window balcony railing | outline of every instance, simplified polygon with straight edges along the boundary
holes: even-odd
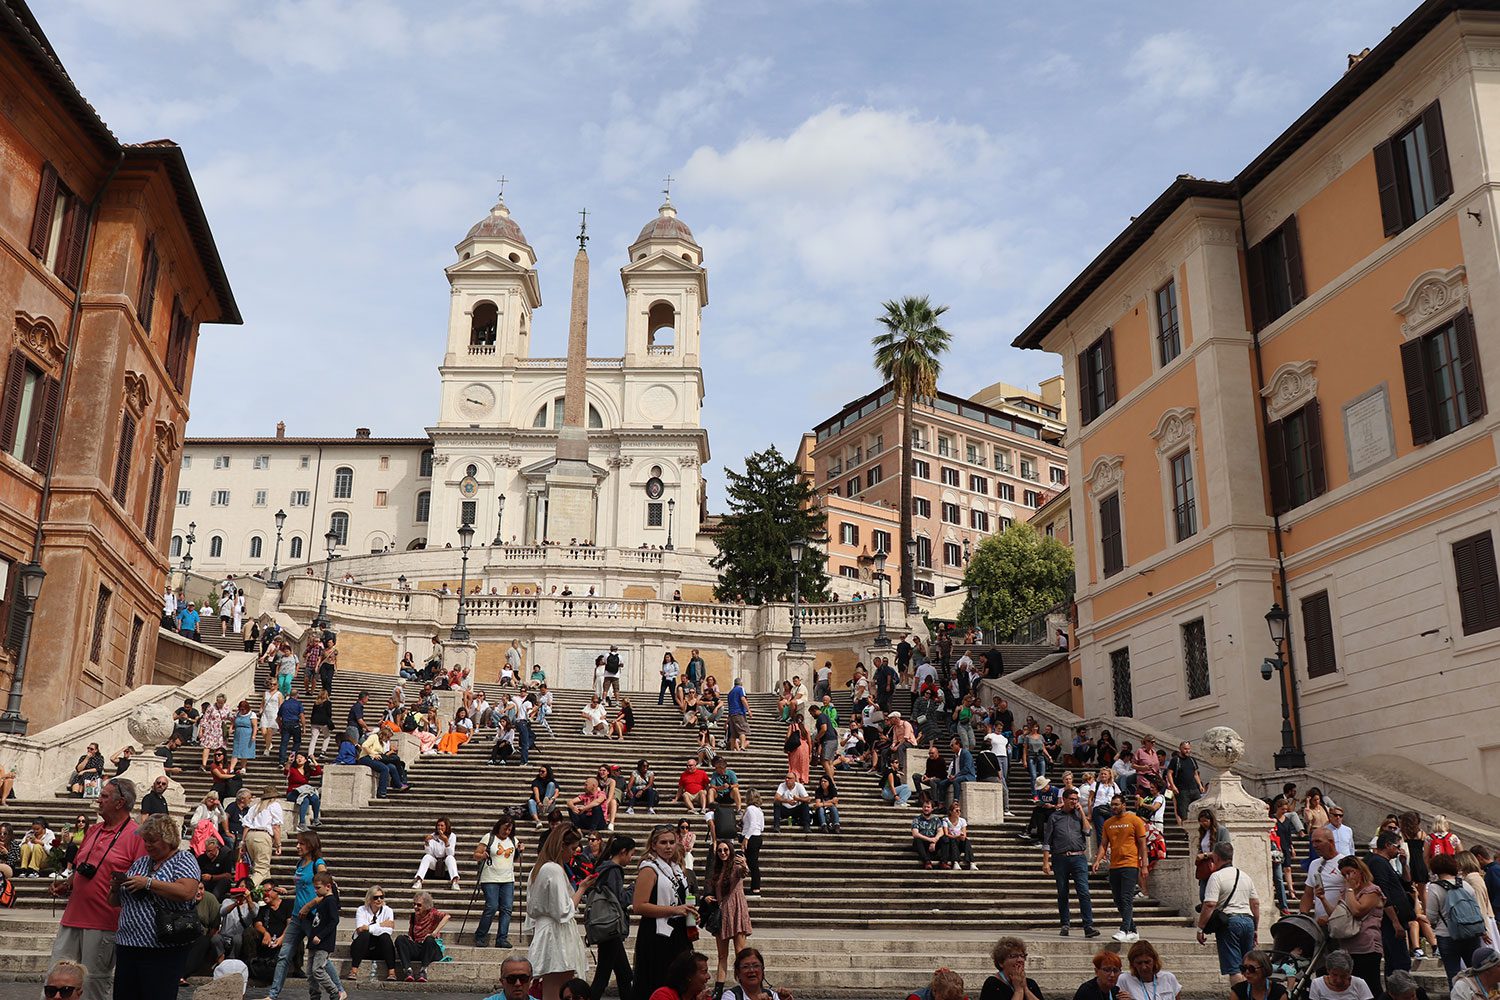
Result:
[[[1014,471],[1014,467],[1011,463],[1000,461],[996,461],[993,466],[997,471],[1008,474],[1012,474]]]
[[[675,345],[671,344],[654,344],[648,346],[648,356],[670,356],[674,354],[675,349]]]
[[[940,443],[938,447],[938,455],[942,457],[956,457],[956,450],[950,445]]]
[[[1034,470],[1028,470],[1023,468],[1021,472],[1021,478],[1028,481],[1036,482],[1040,481],[1039,473]]]
[[[493,344],[470,344],[467,351],[471,355],[494,355],[497,347]]]

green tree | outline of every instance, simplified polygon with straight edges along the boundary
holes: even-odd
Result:
[[[934,306],[927,297],[908,296],[900,300],[887,301],[883,305],[885,313],[877,319],[887,329],[873,338],[874,364],[881,376],[892,385],[902,407],[903,419],[900,484],[900,551],[896,554],[901,566],[900,592],[911,606],[914,590],[914,567],[906,555],[912,536],[912,512],[913,412],[916,398],[935,398],[941,366],[940,356],[950,347],[952,336],[938,324],[939,318],[949,309],[946,305]]]
[[[820,531],[820,516],[813,502],[814,489],[794,463],[774,446],[746,457],[744,473],[726,468],[729,514],[724,517],[717,542],[719,550],[710,563],[720,573],[714,592],[721,602],[742,598],[751,605],[793,599],[794,570],[789,547],[794,538],[809,541],[800,565],[801,600],[818,603],[827,599],[828,583],[825,552],[810,542]]]
[[[1003,532],[983,539],[973,553],[963,579],[968,595],[962,618],[1006,636],[1026,620],[1057,605],[1069,595],[1073,580],[1074,566],[1072,551],[1054,538],[1041,535],[1027,523],[1015,522]]]

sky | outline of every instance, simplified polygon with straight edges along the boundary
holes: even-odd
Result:
[[[623,353],[623,297],[615,274],[639,228],[654,216],[669,173],[674,203],[704,249],[710,293],[703,320],[704,422],[710,433],[710,509],[723,509],[722,468],[771,443],[792,455],[801,434],[877,384],[869,347],[884,300],[921,294],[949,307],[943,323],[955,335],[939,384],[964,396],[996,381],[1032,386],[1060,369],[1056,356],[1009,347],[1016,334],[1178,174],[1230,179],[1344,72],[1347,54],[1375,44],[1412,9],[1416,0],[1294,0],[1033,4],[995,0],[409,0],[32,0],[34,11],[79,87],[122,141],[171,138],[183,146],[246,324],[202,327],[188,435],[271,435],[278,419],[295,435],[419,435],[436,419],[453,247],[493,204],[503,174],[506,202],[536,250],[544,306],[534,319],[532,356],[564,355],[573,240],[581,207],[591,214],[590,354]]]

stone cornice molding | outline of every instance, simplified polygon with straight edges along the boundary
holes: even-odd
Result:
[[[1303,406],[1316,395],[1318,381],[1312,374],[1318,364],[1314,359],[1298,362],[1287,362],[1277,368],[1260,394],[1266,401],[1268,419],[1279,420]]]
[[[1164,412],[1150,436],[1156,441],[1158,454],[1165,454],[1178,451],[1182,446],[1193,444],[1196,432],[1196,409],[1192,407],[1176,407]]]
[[[181,440],[175,423],[163,420],[156,420],[154,431],[155,446],[164,458],[170,461],[181,445]]]
[[[1123,486],[1123,473],[1124,457],[1120,455],[1102,456],[1094,461],[1086,477],[1090,497],[1098,497],[1112,490]]]
[[[1416,276],[1403,299],[1392,307],[1392,311],[1402,318],[1402,335],[1407,341],[1415,339],[1446,323],[1468,306],[1469,298],[1465,266],[1459,265],[1447,270],[1433,269]]]
[[[66,354],[64,342],[53,322],[45,316],[37,316],[18,310],[16,316],[15,344],[33,354],[44,369],[53,369],[61,364]]]
[[[124,391],[126,403],[129,409],[138,419],[144,417],[146,410],[150,403],[151,397],[148,380],[141,373],[131,370],[127,370],[124,379]]]

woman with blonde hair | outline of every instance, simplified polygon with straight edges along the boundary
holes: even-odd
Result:
[[[634,885],[631,910],[640,916],[635,942],[633,993],[639,997],[648,997],[666,982],[667,971],[675,958],[691,950],[687,924],[688,916],[696,917],[697,909],[689,903],[688,877],[678,860],[680,847],[677,828],[669,823],[652,827]]]
[[[559,1000],[561,989],[567,982],[586,973],[588,958],[575,918],[578,905],[595,880],[592,875],[582,880],[576,888],[571,887],[566,870],[580,850],[581,836],[571,822],[563,821],[554,828],[538,852],[528,885],[526,927],[532,933],[528,953],[533,975],[542,979],[544,1000]]]
[[[200,867],[190,851],[182,850],[178,822],[166,814],[154,814],[142,821],[138,830],[145,852],[109,890],[110,903],[120,907],[116,936],[114,997],[122,1000],[155,1000],[176,995],[192,940],[172,936],[193,925],[193,900],[202,888]]]
[[[1446,816],[1441,814],[1434,817],[1432,824],[1432,834],[1427,840],[1425,857],[1429,865],[1434,855],[1456,855],[1464,849],[1459,836],[1452,832],[1450,824]]]
[[[360,968],[365,958],[373,953],[375,959],[386,963],[386,982],[396,982],[398,964],[394,944],[394,911],[385,903],[385,893],[381,885],[372,885],[366,892],[363,905],[357,909],[355,919],[355,932],[350,946],[351,964],[348,981],[358,982]]]

